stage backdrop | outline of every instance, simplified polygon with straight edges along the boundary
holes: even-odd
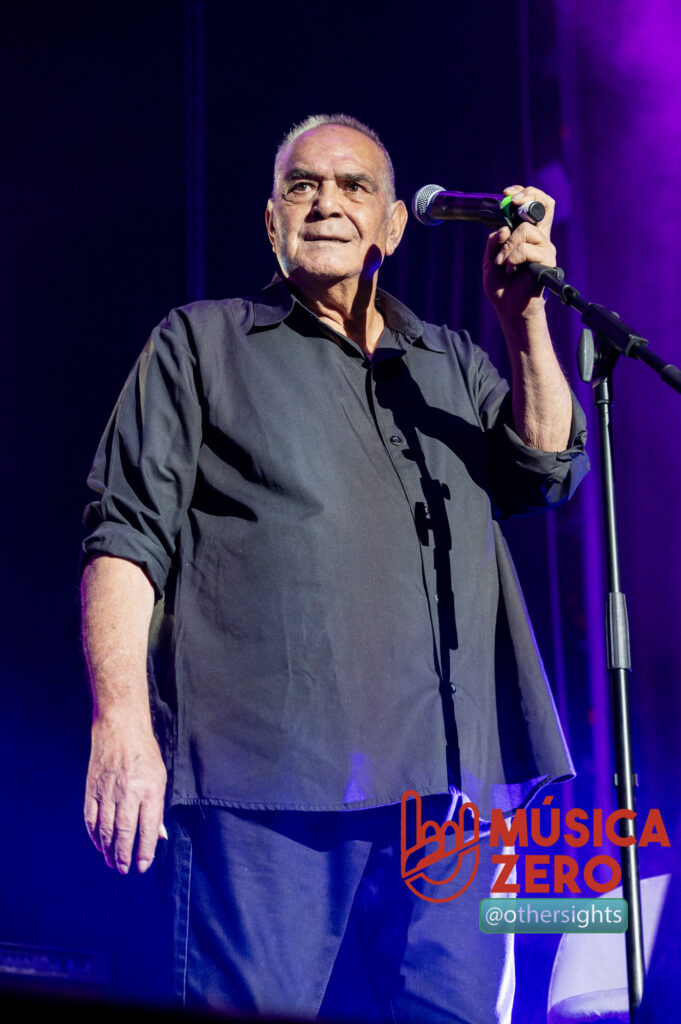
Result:
[[[368,4],[361,8],[188,0],[121,0],[114,4],[28,2],[4,4],[0,13],[3,114],[3,337],[4,538],[3,681],[0,758],[5,785],[0,883],[0,939],[7,964],[20,946],[101,954],[100,990],[110,999],[157,1002],[163,981],[156,878],[119,878],[105,868],[82,827],[82,791],[88,753],[89,699],[79,647],[77,562],[89,462],[116,396],[149,331],[172,307],[195,299],[249,293],[268,281],[274,270],[263,219],[276,143],[293,122],[315,112],[347,111],[375,126],[393,155],[399,195],[409,202],[416,188],[432,181],[450,189],[497,192],[508,184],[534,182],[557,196],[559,263],[586,298],[614,308],[672,362],[680,360],[676,208],[679,174],[679,17],[671,1],[594,0],[588,5],[542,0]],[[633,733],[641,809],[660,805],[672,830],[677,814],[681,650],[677,641],[681,547],[677,525],[681,399],[643,366],[629,361],[617,368],[615,431],[623,581],[631,617]],[[574,502],[551,517],[511,523],[507,530],[579,772],[576,783],[555,793],[565,806],[614,806],[608,686],[604,668],[604,584],[596,433],[592,427],[593,474]],[[384,269],[383,283],[427,319],[469,329],[505,369],[506,360],[497,326],[481,295],[480,267],[486,232],[475,224],[426,228],[411,221],[401,248]],[[520,942],[518,1022],[541,1021],[554,942],[530,938]],[[548,298],[560,358],[592,420],[592,390],[574,377],[579,317]],[[642,870],[653,873],[665,865],[648,850]]]

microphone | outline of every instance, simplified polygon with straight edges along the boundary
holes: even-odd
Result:
[[[423,187],[414,194],[412,201],[412,210],[417,220],[426,225],[433,226],[448,220],[480,222],[494,228],[507,225],[513,229],[524,221],[536,224],[542,220],[545,214],[545,206],[537,201],[530,201],[519,207],[512,203],[512,196],[456,192],[443,190],[440,186],[431,184]]]

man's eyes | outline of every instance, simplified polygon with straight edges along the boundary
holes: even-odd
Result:
[[[288,187],[287,194],[301,196],[306,196],[319,188],[319,182],[301,180],[293,183]],[[345,192],[355,195],[368,191],[364,185],[360,182],[350,179],[339,183],[340,188]]]

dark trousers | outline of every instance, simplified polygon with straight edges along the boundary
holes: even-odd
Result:
[[[480,863],[473,885],[450,903],[431,903],[411,893],[400,874],[400,807],[391,806],[351,812],[245,812],[207,807],[175,807],[170,818],[165,873],[172,923],[175,996],[184,1006],[255,1015],[346,1021],[451,1024],[491,1024],[510,1021],[514,979],[511,936],[493,936],[479,932],[478,902],[489,893],[494,872],[488,842],[481,841]],[[448,798],[425,798],[423,814],[445,820]]]

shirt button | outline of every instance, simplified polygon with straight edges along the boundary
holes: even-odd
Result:
[[[403,439],[398,435],[395,434],[390,436],[390,442],[394,445],[400,445],[403,443]]]
[[[454,683],[450,683],[450,687],[451,691],[453,694],[456,693],[456,686]]]

